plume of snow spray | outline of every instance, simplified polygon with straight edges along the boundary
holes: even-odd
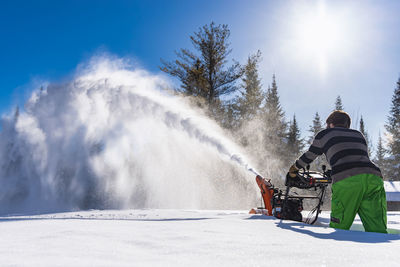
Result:
[[[248,171],[252,173],[256,176],[260,174],[251,166],[247,163],[246,162],[240,155],[236,154],[235,154],[231,156],[231,159],[235,162],[242,166]]]
[[[14,116],[3,116],[0,137],[0,213],[98,208],[246,208],[256,203],[257,193],[255,183],[246,170],[258,174],[239,153],[240,149],[225,137],[221,129],[213,122],[191,108],[181,98],[169,95],[163,88],[169,85],[160,77],[151,75],[142,70],[132,70],[124,66],[120,60],[103,59],[91,60],[89,65],[79,71],[74,79],[62,84],[50,84],[46,90],[35,91],[25,106],[25,110]]]

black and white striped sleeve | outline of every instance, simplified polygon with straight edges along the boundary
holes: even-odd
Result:
[[[313,142],[307,152],[304,153],[295,163],[296,167],[300,169],[305,167],[313,161],[319,156],[323,154],[323,145],[321,142],[320,136],[319,134],[314,138]]]

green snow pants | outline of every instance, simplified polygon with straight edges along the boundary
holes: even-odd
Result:
[[[331,216],[330,227],[348,230],[351,226],[357,213],[358,213],[366,232],[374,232],[387,233],[387,209],[386,196],[383,184],[383,180],[381,177],[371,174],[361,174],[346,178],[333,184],[332,189]]]

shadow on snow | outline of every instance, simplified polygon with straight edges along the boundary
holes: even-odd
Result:
[[[361,243],[385,243],[396,240],[400,240],[400,230],[394,229],[388,229],[389,234],[369,232],[349,230],[345,230],[337,229],[330,228],[333,231],[329,233],[321,233],[315,232],[311,229],[317,230],[322,227],[324,228],[328,228],[326,225],[321,224],[321,222],[325,223],[329,223],[329,219],[325,218],[319,218],[318,221],[319,225],[308,225],[304,223],[292,221],[286,221],[280,220],[276,224],[279,228],[296,232],[301,234],[305,234],[316,238],[323,239],[328,239],[340,241],[347,241]],[[248,219],[253,220],[279,220],[272,216],[259,216],[255,215],[248,218]],[[355,227],[360,229],[363,227]]]

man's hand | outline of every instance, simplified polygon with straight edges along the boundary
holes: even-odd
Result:
[[[289,175],[291,178],[295,178],[297,175],[297,173],[299,169],[297,168],[295,164],[294,164],[290,167],[289,171]]]

